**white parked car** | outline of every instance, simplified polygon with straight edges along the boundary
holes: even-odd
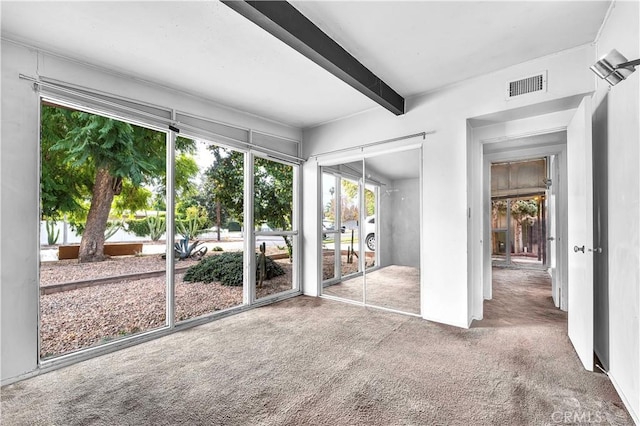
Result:
[[[366,218],[365,223],[364,234],[366,235],[365,240],[366,245],[369,250],[375,251],[376,247],[376,243],[375,232],[376,228],[375,221],[375,216],[370,216]]]

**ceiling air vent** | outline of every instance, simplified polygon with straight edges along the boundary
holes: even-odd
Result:
[[[539,92],[546,92],[547,84],[546,72],[542,72],[542,73],[512,81],[507,82],[507,100],[518,96]]]

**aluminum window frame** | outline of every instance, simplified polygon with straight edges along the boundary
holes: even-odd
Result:
[[[137,102],[122,99],[122,108],[118,108],[118,98],[105,96],[108,100],[93,98],[85,93],[66,88],[58,91],[50,84],[40,82],[28,77],[19,76],[24,79],[34,81],[34,88],[37,95],[38,142],[37,179],[41,183],[41,136],[42,104],[48,103],[58,106],[114,119],[138,126],[165,133],[167,140],[166,150],[167,160],[167,227],[166,242],[167,258],[165,278],[167,286],[166,295],[166,317],[164,326],[91,347],[84,348],[47,359],[40,357],[41,342],[40,267],[40,255],[36,264],[37,306],[37,374],[47,372],[165,336],[173,333],[302,294],[300,282],[302,262],[300,242],[301,206],[301,166],[304,160],[293,155],[278,152],[265,147],[257,147],[250,144],[253,130],[249,130],[249,143],[243,144],[226,137],[192,127],[181,133],[180,129],[171,125],[176,115],[175,110],[165,109],[171,112],[171,121],[149,114],[142,109],[135,115],[135,107],[126,106],[125,102]],[[255,300],[255,256],[248,255],[254,253],[256,232],[253,226],[245,233],[244,242],[245,253],[244,262],[243,304],[220,311],[212,312],[199,317],[177,322],[175,318],[175,271],[173,261],[173,252],[175,212],[175,141],[178,135],[208,142],[243,153],[245,158],[244,167],[245,198],[244,207],[245,223],[253,223],[253,169],[255,156],[293,166],[293,206],[292,231],[281,231],[281,235],[294,235],[294,241],[292,289]],[[35,217],[38,228],[36,235],[36,251],[40,250],[40,225],[41,210],[37,209]],[[298,155],[301,149],[299,141],[260,132],[258,133],[297,143]],[[40,206],[40,191],[36,195]]]

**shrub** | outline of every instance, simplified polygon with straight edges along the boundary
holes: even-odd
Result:
[[[138,237],[148,237],[153,241],[158,241],[162,236],[166,230],[166,221],[164,216],[156,215],[158,216],[150,216],[139,219],[133,219],[125,221],[125,230],[128,232],[133,234]]]
[[[243,252],[227,252],[205,258],[200,262],[187,270],[184,277],[184,281],[191,282],[201,282],[208,283],[217,281],[226,286],[243,286]],[[284,270],[275,262],[270,257],[266,257],[266,279],[270,279],[284,274]]]
[[[220,246],[216,246],[211,249],[215,252],[221,252],[225,250]]]
[[[84,233],[85,227],[85,222],[76,221],[72,219],[69,220],[69,225],[72,231],[73,230],[76,234],[76,235],[80,236]]]
[[[105,241],[107,240],[117,233],[117,231],[124,227],[121,222],[116,222],[108,221],[106,225],[105,232]],[[86,222],[76,222],[70,219],[69,224],[72,230],[79,236],[83,234],[86,226]]]
[[[241,231],[242,228],[241,227],[240,223],[232,221],[228,223],[228,229],[230,232],[234,232]]]
[[[125,226],[126,231],[132,233],[136,236],[141,237],[147,237],[149,234],[149,227],[147,223],[147,217],[142,219],[135,219],[125,221],[126,228]]]

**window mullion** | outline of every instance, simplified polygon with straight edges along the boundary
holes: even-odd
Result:
[[[174,261],[175,223],[175,151],[176,131],[170,130],[167,135],[166,164],[166,216],[165,220],[166,226],[166,316],[166,324],[172,329],[175,325],[175,265]]]
[[[255,288],[256,275],[255,256],[255,243],[254,216],[254,155],[250,152],[246,152],[244,159],[244,254],[245,282],[243,288],[243,296],[244,304],[252,304],[256,301]]]

